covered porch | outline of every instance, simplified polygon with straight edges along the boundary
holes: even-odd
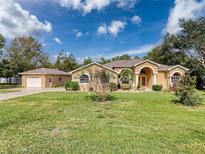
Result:
[[[151,90],[153,85],[156,85],[157,83],[157,73],[155,72],[154,71],[152,68],[148,67],[144,67],[140,69],[140,71],[135,73],[135,80],[134,85],[137,89],[138,90]]]

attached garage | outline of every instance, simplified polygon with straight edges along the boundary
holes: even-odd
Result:
[[[29,88],[36,87],[40,88],[41,86],[41,77],[27,77],[27,87]]]
[[[22,77],[22,87],[29,88],[50,88],[54,87],[63,86],[65,82],[70,81],[71,79],[71,74],[57,69],[41,68],[37,69],[36,69],[20,73],[20,74]]]

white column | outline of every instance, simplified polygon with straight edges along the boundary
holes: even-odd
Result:
[[[169,76],[169,85],[172,86],[172,83],[171,76]]]
[[[156,85],[157,83],[157,74],[153,74],[153,84]]]
[[[138,87],[139,79],[139,74],[136,74],[136,79],[134,80],[136,80],[135,84],[137,85],[134,86]]]

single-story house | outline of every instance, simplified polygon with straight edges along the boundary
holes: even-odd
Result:
[[[57,69],[41,68],[37,68],[39,69],[36,69],[20,73],[18,74],[22,76],[22,87],[29,88],[35,87],[42,88],[46,88],[59,86],[63,86],[66,81],[70,81],[71,79],[71,74]]]
[[[183,76],[189,69],[179,65],[171,66],[164,65],[156,63],[150,60],[145,60],[133,59],[131,60],[119,60],[108,63],[104,65],[102,65],[98,63],[92,63],[77,69],[71,72],[72,74],[72,81],[74,81],[79,82],[81,89],[82,90],[86,90],[88,89],[90,78],[91,80],[90,72],[94,72],[96,70],[103,69],[107,71],[113,75],[109,81],[109,82],[113,82],[119,85],[124,83],[120,80],[120,75],[122,71],[126,69],[130,69],[133,73],[134,74],[134,78],[132,83],[132,87],[136,90],[138,86],[139,87],[143,90],[151,90],[153,85],[162,85],[163,89],[167,89],[173,86],[173,84],[174,84],[180,80],[181,76]]]

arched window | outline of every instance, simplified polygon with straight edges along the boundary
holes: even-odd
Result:
[[[175,84],[181,79],[181,75],[178,73],[174,73],[172,77],[171,76],[171,81],[174,85]]]
[[[122,70],[120,74],[120,78],[121,84],[128,84],[132,83],[134,76],[134,74],[132,70],[130,69],[125,69],[123,70]]]
[[[89,79],[88,75],[83,74],[83,75],[80,76],[80,83],[89,83]]]

